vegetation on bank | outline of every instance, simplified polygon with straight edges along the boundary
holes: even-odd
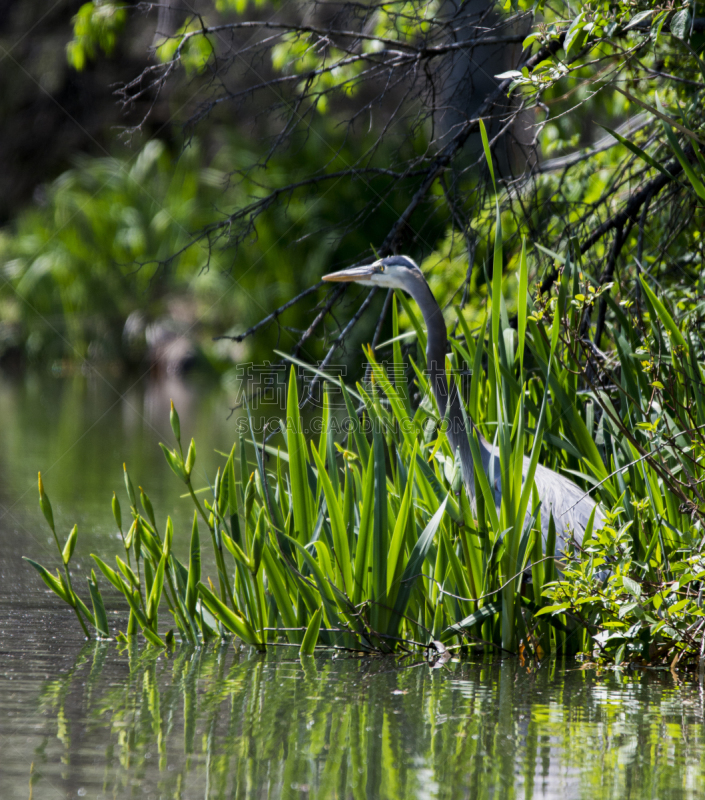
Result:
[[[701,334],[678,323],[644,277],[639,303],[629,310],[612,304],[621,325],[609,331],[618,345],[609,365],[614,381],[608,387],[595,382],[583,366],[579,329],[586,305],[609,294],[596,289],[569,252],[562,258],[559,295],[547,302],[537,293],[511,328],[498,280],[479,331],[470,331],[460,312],[448,367],[456,380],[473,370],[466,408],[485,436],[499,445],[504,490],[499,514],[477,452],[477,507],[471,507],[424,375],[424,332],[408,299],[399,295],[416,337],[416,351],[403,357],[394,302],[394,339],[386,365],[368,349],[371,381],[352,388],[328,379],[319,439],[304,436],[294,371],[289,383],[284,449],[256,443],[254,471],[250,469],[244,440],[237,441],[204,498],[191,481],[197,447],[182,443],[177,410],[170,417],[177,448],[161,447],[176,477],[183,481],[195,504],[188,564],[181,564],[172,551],[174,532],[170,519],[158,521],[147,494],[124,473],[130,512],[124,519],[116,496],[112,511],[125,545],[113,566],[96,557],[85,601],[72,584],[69,565],[78,538],[75,527],[64,544],[56,537],[64,571],[55,575],[32,561],[48,586],[73,607],[83,627],[101,637],[111,636],[99,581],[122,594],[130,610],[127,637],[140,631],[156,647],[170,647],[176,638],[193,644],[233,634],[259,650],[285,642],[308,654],[318,646],[374,653],[404,652],[420,647],[518,653],[540,660],[552,653],[587,653],[606,660],[679,665],[702,661],[705,621],[701,598],[705,567],[702,524],[694,511],[701,495],[704,406]],[[540,509],[529,481],[522,485],[521,464],[525,452],[576,479],[602,501],[609,522],[599,531],[590,527],[562,564],[542,554]],[[217,570],[213,576],[202,575],[202,546],[210,540]],[[350,424],[346,437],[336,436],[335,404],[344,404]],[[55,536],[51,506],[40,479],[40,505]],[[522,256],[519,283],[527,286],[528,264]],[[158,614],[165,605],[172,617],[168,623]],[[550,537],[543,551],[554,552]]]

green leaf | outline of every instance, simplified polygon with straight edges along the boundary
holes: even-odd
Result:
[[[670,173],[658,162],[642,149],[624,137],[616,131],[604,125],[596,123],[616,139],[624,146],[640,158],[650,166],[656,169],[671,180],[677,179]]]
[[[113,492],[113,497],[111,503],[113,513],[115,521],[119,530],[122,530],[122,524],[121,509],[120,504],[115,492]]]
[[[318,639],[322,615],[322,606],[312,615],[303,638],[300,649],[300,655],[303,656],[313,655]]]
[[[661,123],[668,139],[670,146],[681,165],[696,193],[701,200],[705,201],[705,186],[694,170],[687,157],[681,147],[676,136],[673,131],[671,126],[662,118]],[[659,112],[663,115],[665,115],[658,93],[655,93],[656,102]]]
[[[369,457],[370,449],[369,444],[361,429],[360,423],[355,409],[353,406],[350,393],[341,378],[339,382],[345,405],[348,418],[348,423],[351,427],[352,433],[359,455],[362,460],[363,464],[366,463]]]
[[[624,29],[625,31],[629,30],[638,25],[655,13],[655,9],[649,9],[651,10],[642,11],[638,13],[633,17],[631,19]]]
[[[41,471],[38,474],[38,484],[40,500],[40,507],[45,518],[52,532],[55,532],[55,528],[52,508],[48,497],[45,492],[41,475]]]
[[[38,572],[47,586],[59,596],[63,600],[68,604],[73,607],[73,602],[70,594],[60,579],[51,574],[48,570],[38,563],[27,557],[22,558],[33,566]]]
[[[303,435],[298,402],[298,394],[295,370],[292,365],[290,372],[287,405],[287,437],[295,529],[298,538],[307,541],[313,531],[312,506],[307,476],[308,461],[306,440]]]
[[[250,568],[255,577],[259,570],[266,536],[265,531],[265,515],[264,508],[261,508],[257,521],[253,541],[252,556]]]
[[[482,142],[484,151],[493,186],[496,193],[496,185],[491,153],[486,129],[483,120],[479,119],[479,124]]]
[[[594,521],[596,513],[598,506],[594,505],[592,510],[587,523],[583,537],[581,546],[584,550],[589,543],[592,537],[593,533],[594,525]]]
[[[126,464],[123,462],[124,481],[131,507],[136,508],[136,499],[134,489],[130,478],[126,468]]]
[[[223,471],[223,475],[218,502],[219,511],[221,518],[225,518],[229,516],[237,515],[238,511],[237,485],[235,477],[235,471],[234,464],[235,458],[236,444],[233,444],[231,451],[227,458]]]
[[[184,465],[184,469],[187,476],[190,476],[196,461],[196,450],[195,441],[192,437],[189,447],[186,460]]]
[[[75,524],[68,537],[62,552],[62,557],[64,565],[68,565],[75,549],[77,538],[77,526]]]
[[[288,594],[285,574],[283,569],[277,561],[270,546],[266,543],[263,552],[263,563],[269,584],[269,588],[274,598],[277,610],[281,616],[285,627],[290,628],[297,628],[297,622],[292,600]],[[298,631],[293,630],[285,632],[290,643],[300,643],[300,636]]]
[[[386,596],[386,574],[388,546],[387,539],[387,497],[386,474],[386,462],[383,437],[378,424],[373,424],[373,443],[374,495],[372,552],[372,597],[378,601]]]
[[[458,633],[471,628],[487,619],[500,613],[502,608],[501,602],[489,603],[463,619],[459,622],[448,627],[446,631],[452,631]]]
[[[201,563],[200,540],[198,521],[198,513],[194,511],[191,540],[190,539],[189,562],[188,579],[185,604],[187,609],[193,618],[195,615],[196,603],[198,595],[198,585],[201,580]]]
[[[116,562],[120,571],[123,575],[135,589],[139,589],[140,583],[138,576],[135,573],[119,556],[116,556]]]
[[[637,582],[632,579],[628,577],[624,576],[622,579],[622,583],[625,590],[629,593],[636,598],[641,597],[642,593],[641,586]]]
[[[661,322],[673,336],[678,345],[687,349],[687,343],[683,335],[663,303],[654,293],[649,286],[643,274],[639,274],[639,278],[640,282],[646,294],[655,310]]]
[[[417,315],[416,311],[411,304],[408,298],[400,291],[395,291],[395,295],[404,309],[417,335],[417,339],[421,349],[425,352],[427,344],[427,336]]]
[[[350,603],[335,587],[331,580],[326,577],[321,565],[327,560],[322,556],[326,549],[325,543],[319,540],[315,544],[319,559],[315,559],[310,552],[291,537],[286,538],[299,553],[309,568],[316,583],[320,597],[325,606],[327,617],[333,626],[343,626],[338,614],[338,609],[345,615],[352,630],[356,630],[360,627],[355,608]],[[326,563],[326,572],[330,572]],[[348,613],[352,611],[352,616]]]
[[[164,648],[165,644],[161,638],[152,630],[150,624],[140,606],[139,599],[139,595],[136,591],[131,593],[126,585],[122,590],[130,606],[132,614],[139,624],[144,635],[150,643],[160,648]]]
[[[675,13],[670,22],[670,32],[676,37],[683,40],[689,39],[691,28],[691,16],[689,8],[685,8]]]
[[[95,627],[99,634],[104,637],[109,637],[109,629],[106,611],[104,605],[100,591],[98,587],[94,570],[91,570],[91,576],[88,580],[88,584],[94,612]]]
[[[236,560],[243,564],[248,570],[252,570],[252,562],[236,542],[226,533],[223,537],[223,541],[226,547]]]
[[[159,445],[161,448],[168,464],[176,476],[182,481],[186,482],[187,476],[184,466],[183,459],[175,452],[168,449],[167,446],[160,442]]]
[[[452,519],[459,524],[463,524],[463,517],[457,502],[453,496],[447,495],[446,491],[430,466],[423,456],[417,451],[415,467],[415,473],[417,482],[426,502],[430,508],[446,500],[447,504],[447,511]],[[466,419],[466,430],[470,430],[470,426]],[[431,497],[435,495],[435,502]]]
[[[492,296],[492,309],[491,314],[492,336],[492,345],[499,348],[500,346],[500,338],[499,334],[502,311],[502,284],[503,254],[502,243],[503,237],[502,230],[501,217],[498,199],[496,197],[496,210],[495,237],[493,255]]]
[[[250,624],[242,615],[231,610],[203,583],[199,582],[197,587],[201,598],[204,604],[221,624],[248,644],[255,646],[261,646],[256,633]]]
[[[166,556],[161,557],[153,582],[152,587],[147,604],[147,616],[148,620],[151,624],[156,626],[156,622],[158,615],[158,611],[162,593],[166,563]]]
[[[521,492],[518,506],[514,520],[514,529],[512,539],[513,549],[511,561],[511,569],[515,569],[520,536],[523,529],[525,517],[534,483],[535,474],[542,443],[548,399],[551,370],[557,344],[560,325],[560,318],[557,312],[554,318],[552,329],[551,342],[544,393],[536,429],[528,468],[524,477],[524,482]]]
[[[101,571],[113,586],[121,592],[125,593],[125,586],[117,573],[97,556],[95,554],[91,554],[91,558],[96,562]]]
[[[529,305],[530,299],[528,292],[528,269],[526,249],[526,238],[523,236],[519,268],[519,282],[517,300],[518,324],[518,352],[520,360],[520,369],[523,376],[524,344],[525,340],[527,316],[527,309]]]
[[[402,561],[406,539],[406,533],[410,514],[413,507],[412,499],[416,458],[418,442],[415,442],[411,456],[409,470],[401,505],[397,517],[387,558],[388,562],[387,569],[387,594],[391,597],[393,583],[400,578]]]
[[[549,614],[553,615],[554,614],[560,613],[570,608],[570,602],[564,602],[562,603],[554,604],[545,606],[536,612],[533,616],[537,617]]]
[[[402,396],[392,384],[382,366],[378,364],[370,347],[366,352],[369,363],[371,367],[374,379],[383,390],[389,401],[392,412],[398,423],[406,444],[412,448],[416,437],[412,430],[411,421],[406,405]]]
[[[174,406],[173,399],[170,402],[170,424],[176,440],[180,443],[181,436],[181,432],[180,421],[178,413]]]
[[[168,561],[171,554],[171,551],[173,539],[173,524],[170,516],[167,516],[165,536],[162,549],[162,554],[166,556]]]
[[[352,571],[346,527],[338,499],[331,482],[325,470],[325,466],[321,457],[314,447],[312,453],[318,472],[319,480],[323,488],[329,515],[335,555],[339,564],[343,580],[343,588],[349,597],[352,593]]]
[[[341,380],[339,376],[334,375],[321,370],[306,362],[294,357],[287,353],[275,349],[272,351],[284,359],[322,378],[328,383],[337,386]],[[350,387],[345,387],[349,393],[355,397],[359,401],[362,399]]]
[[[396,293],[393,297],[392,306],[393,346],[394,384],[404,405],[407,417],[411,417],[411,406],[409,397],[404,364],[399,336],[397,300]]]
[[[574,50],[579,50],[585,38],[585,34],[583,30],[585,23],[586,16],[585,11],[581,11],[574,19],[565,36],[563,46],[566,53],[569,54]]]
[[[396,637],[402,617],[406,611],[410,596],[422,571],[423,563],[429,552],[435,535],[440,525],[446,506],[446,500],[444,500],[440,507],[429,521],[426,527],[415,544],[401,578],[399,590],[394,605],[393,615],[388,629],[389,635]]]
[[[370,449],[364,484],[357,543],[355,554],[355,572],[353,592],[353,603],[356,607],[361,601],[367,585],[370,545],[373,523],[374,491],[374,454]]]

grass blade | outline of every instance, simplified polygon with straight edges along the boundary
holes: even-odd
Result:
[[[339,564],[343,580],[343,589],[349,596],[352,591],[352,570],[346,528],[342,511],[338,502],[338,498],[327,473],[322,459],[314,447],[312,453],[318,471],[319,479],[322,485],[330,519],[335,555]]]
[[[290,373],[287,404],[287,440],[288,446],[290,478],[292,486],[292,493],[295,529],[299,540],[307,541],[313,529],[313,522],[311,510],[312,504],[308,483],[307,470],[308,463],[306,443],[302,432],[298,401],[298,394],[295,370],[292,365]]]
[[[205,584],[199,582],[197,589],[204,604],[214,616],[222,625],[240,638],[246,643],[258,647],[262,647],[254,630],[244,617],[228,608]]]
[[[195,617],[196,602],[198,595],[198,585],[201,579],[201,563],[200,542],[197,511],[194,511],[190,548],[188,577],[186,593],[186,608],[191,616]]]
[[[409,599],[422,570],[423,563],[429,552],[435,535],[440,525],[446,506],[446,500],[444,500],[440,507],[430,520],[415,545],[401,577],[399,590],[394,605],[393,612],[388,631],[389,636],[396,636],[398,631],[401,620],[406,611]]]
[[[301,644],[300,651],[300,656],[308,656],[313,655],[318,639],[322,615],[322,607],[320,607],[312,616],[305,633]]]
[[[109,637],[109,629],[106,611],[104,605],[100,591],[98,587],[94,570],[91,570],[91,575],[88,582],[94,612],[95,626],[100,635],[104,637]]]

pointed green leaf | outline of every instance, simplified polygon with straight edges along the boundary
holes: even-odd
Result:
[[[197,512],[195,510],[192,525],[192,534],[190,544],[188,579],[186,595],[186,606],[191,616],[195,616],[196,603],[198,595],[198,585],[201,580],[201,562],[200,541]]]
[[[147,605],[147,617],[151,625],[156,625],[157,616],[163,588],[164,576],[166,561],[166,557],[162,556],[157,569],[153,582]]]
[[[364,485],[357,544],[355,555],[355,581],[353,591],[353,604],[357,607],[366,591],[369,563],[370,543],[372,536],[374,497],[374,453],[370,450],[366,472]]]
[[[109,637],[109,629],[106,611],[104,605],[100,591],[96,581],[95,573],[92,569],[88,582],[94,613],[95,627],[99,634],[104,637]]]
[[[255,646],[259,646],[260,644],[256,633],[247,620],[240,614],[233,611],[229,608],[203,583],[199,582],[197,588],[201,598],[204,604],[218,621],[222,623],[224,627],[234,633],[246,643]]]
[[[303,638],[300,649],[300,656],[313,655],[318,639],[322,615],[322,606],[312,615]]]
[[[650,288],[643,274],[639,275],[640,282],[643,288],[655,310],[661,322],[673,336],[677,344],[687,349],[687,343],[683,335],[663,303]]]
[[[114,587],[124,593],[124,585],[116,572],[98,557],[94,554],[91,554],[91,557],[96,563],[105,576]]]
[[[319,480],[322,484],[331,525],[335,555],[340,568],[343,580],[343,590],[350,596],[352,592],[352,571],[347,533],[343,516],[337,497],[326,471],[321,456],[312,447],[312,454],[318,470]]]
[[[416,583],[422,571],[423,563],[429,552],[435,535],[440,525],[446,506],[445,500],[430,520],[414,546],[401,578],[399,590],[394,605],[394,609],[389,628],[389,635],[396,636],[402,617],[406,612],[409,599]]]
[[[46,585],[68,604],[73,607],[72,599],[67,589],[61,580],[51,574],[48,570],[38,563],[26,557],[22,558],[35,568],[42,578]]]
[[[312,506],[307,476],[308,459],[306,442],[303,434],[299,410],[296,377],[295,371],[292,365],[289,381],[287,407],[287,436],[290,476],[292,487],[292,495],[295,527],[298,537],[307,541],[313,531]]]
[[[491,152],[486,129],[483,120],[480,118],[479,124],[483,147],[493,186],[496,192],[496,185]]]

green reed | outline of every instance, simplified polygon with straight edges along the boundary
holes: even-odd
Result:
[[[540,511],[532,506],[531,525],[524,524],[531,501],[532,475],[522,484],[521,463],[528,445],[535,469],[548,413],[549,384],[541,380],[541,367],[531,380],[540,384],[534,403],[527,387],[524,358],[527,323],[546,356],[546,370],[553,371],[560,318],[556,315],[548,345],[543,345],[543,330],[522,315],[515,343],[498,281],[488,308],[489,338],[471,334],[461,314],[457,315],[464,335],[454,341],[448,374],[471,364],[475,374],[468,412],[490,438],[499,441],[504,497],[498,513],[485,475],[480,468],[475,479],[481,490],[476,506],[469,501],[424,374],[423,331],[406,299],[402,299],[421,343],[418,362],[401,357],[396,301],[393,306],[394,339],[391,364],[380,364],[368,348],[372,383],[351,388],[328,379],[323,405],[320,437],[308,439],[303,432],[295,370],[289,379],[284,449],[255,445],[255,469],[250,471],[243,439],[238,440],[215,477],[209,500],[201,502],[191,480],[197,453],[194,441],[183,451],[178,413],[172,408],[171,421],[176,447],[161,446],[174,475],[183,482],[195,506],[187,565],[172,553],[174,530],[170,517],[160,533],[148,495],[124,473],[130,521],[124,525],[117,495],[111,506],[125,550],[112,566],[93,555],[97,569],[128,603],[129,619],[124,637],[140,631],[151,644],[165,648],[176,634],[182,641],[196,643],[233,634],[259,650],[282,640],[310,654],[317,645],[373,652],[390,652],[438,641],[445,647],[467,645],[516,651],[519,639],[529,640],[525,619],[542,604],[542,590],[555,576],[549,567],[534,565],[533,601],[521,596],[522,570],[540,552]],[[85,631],[93,627],[98,636],[108,636],[107,616],[94,570],[88,580],[91,610],[71,585],[69,564],[77,536],[75,528],[61,553],[65,573],[55,575],[32,561],[49,587],[73,607]],[[348,438],[336,442],[332,403],[333,392],[348,410]],[[405,383],[390,380],[411,368],[425,400],[413,410]],[[555,633],[563,624],[557,619],[543,625],[542,649],[547,653],[561,644]],[[217,569],[213,581],[202,576],[202,548],[209,539]],[[53,531],[49,501],[40,479],[40,501]],[[520,281],[527,286],[526,252],[521,257]],[[170,616],[168,623],[158,615],[165,608]]]
[[[525,652],[539,658],[551,653],[596,650],[608,657],[680,660],[684,654],[701,656],[705,618],[702,608],[702,526],[705,441],[705,394],[702,370],[703,337],[675,319],[643,279],[638,319],[611,297],[609,285],[596,289],[569,254],[556,257],[561,267],[556,297],[530,299],[526,248],[519,254],[519,287],[528,302],[519,303],[516,330],[510,323],[500,280],[502,260],[501,220],[498,214],[494,274],[483,323],[473,332],[461,312],[447,363],[448,378],[460,384],[461,372],[473,372],[466,413],[499,451],[503,500],[498,509],[473,436],[477,498],[469,499],[425,375],[425,333],[409,300],[399,296],[417,338],[416,358],[402,353],[396,298],[392,307],[393,336],[390,361],[382,364],[368,347],[370,383],[350,387],[326,374],[320,436],[305,436],[294,366],[289,378],[283,448],[257,443],[250,417],[250,445],[239,437],[215,477],[206,501],[191,481],[197,456],[194,440],[183,450],[178,413],[172,408],[173,450],[162,445],[166,461],[195,503],[187,565],[171,550],[175,533],[170,517],[159,532],[149,496],[124,472],[130,519],[124,523],[117,495],[111,505],[124,547],[112,566],[93,555],[96,568],[125,601],[130,617],[122,639],[141,631],[149,643],[162,649],[178,639],[195,644],[233,635],[260,651],[282,642],[310,655],[318,645],[385,654],[429,645]],[[586,535],[561,564],[554,564],[555,524],[544,546],[533,478],[538,460],[590,487],[606,509],[607,525]],[[109,636],[106,611],[94,569],[85,602],[73,585],[69,568],[78,537],[75,526],[63,546],[55,530],[51,506],[40,477],[40,504],[58,546],[63,572],[53,573],[31,560],[48,587],[72,607],[86,633]],[[580,329],[587,310],[604,299],[618,322],[609,332],[614,346],[605,364],[585,356]],[[214,579],[202,575],[202,550],[209,540],[215,562]],[[346,406],[348,436],[339,436],[334,400]],[[410,386],[398,377],[409,372],[423,401],[412,406]],[[522,476],[523,455],[530,455],[528,475]],[[255,447],[252,471],[245,447]]]

